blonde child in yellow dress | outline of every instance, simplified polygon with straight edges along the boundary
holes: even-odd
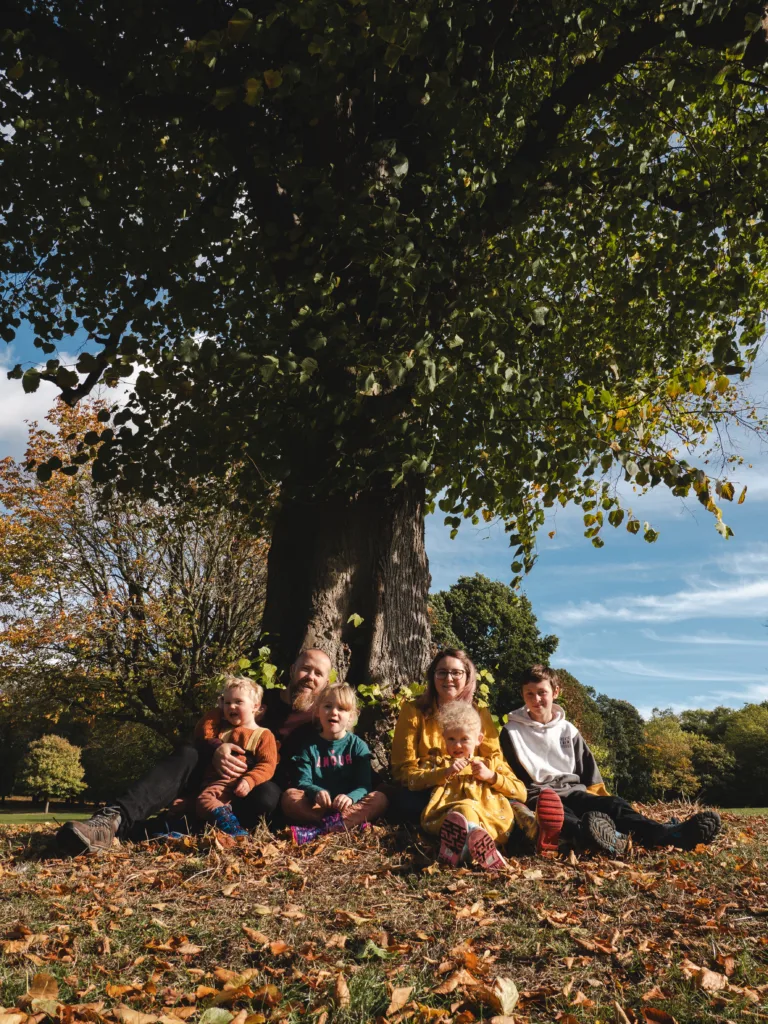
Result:
[[[508,799],[523,799],[524,787],[508,766],[500,750],[483,760],[476,755],[483,739],[481,718],[476,708],[464,701],[454,701],[442,706],[436,718],[442,732],[447,755],[438,749],[430,753],[430,762],[415,770],[436,778],[429,802],[421,816],[421,824],[426,832],[440,835],[439,860],[454,866],[467,857],[486,870],[497,871],[504,868],[506,862],[495,844],[505,842],[514,824],[514,815]]]

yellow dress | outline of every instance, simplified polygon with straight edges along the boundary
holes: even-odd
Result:
[[[453,810],[461,811],[468,820],[481,825],[496,839],[505,839],[514,821],[508,798],[526,801],[525,785],[515,776],[505,761],[499,743],[498,732],[487,708],[479,708],[483,740],[475,753],[475,758],[481,760],[498,775],[494,786],[474,780],[468,767],[448,783],[444,781],[451,763],[435,714],[426,714],[414,703],[406,703],[400,712],[393,739],[391,756],[393,776],[397,782],[411,790],[434,789],[421,820],[425,831],[437,833],[446,814]]]

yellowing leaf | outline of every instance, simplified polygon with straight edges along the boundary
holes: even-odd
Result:
[[[244,102],[250,106],[256,106],[259,102],[263,94],[263,86],[260,80],[253,78],[248,78],[245,84],[245,93]]]
[[[351,997],[348,985],[343,975],[339,974],[336,978],[334,983],[332,997],[333,1003],[340,1009],[348,1008],[351,1002]]]
[[[385,1016],[391,1016],[403,1009],[409,1000],[413,990],[413,986],[404,986],[402,987],[395,987],[392,989],[390,1003],[385,1013]]]
[[[268,88],[272,90],[278,88],[282,83],[283,77],[280,71],[274,70],[268,70],[263,73],[264,80]]]
[[[158,1020],[158,1015],[152,1015],[143,1013],[124,1005],[120,1005],[112,1011],[115,1018],[123,1024],[155,1024]]]
[[[33,998],[55,999],[58,995],[58,983],[52,975],[42,972],[34,975],[29,988],[29,996]]]

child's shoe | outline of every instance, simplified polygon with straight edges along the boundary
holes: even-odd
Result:
[[[666,834],[660,845],[671,845],[684,850],[692,850],[699,844],[709,844],[714,840],[721,828],[721,817],[716,811],[705,811],[695,814],[684,822],[671,826],[667,826]]]
[[[213,810],[211,814],[211,823],[216,828],[226,834],[233,837],[241,837],[249,835],[248,831],[244,829],[236,816],[228,806],[221,806]]]
[[[538,854],[550,851],[558,852],[560,837],[564,821],[564,810],[562,802],[557,793],[549,787],[545,787],[540,791],[537,802],[535,816],[538,829],[536,839],[536,850]]]
[[[608,814],[597,811],[589,811],[582,816],[579,827],[581,840],[589,847],[612,857],[622,856],[626,850],[627,844],[627,837],[616,830],[615,824]]]
[[[538,827],[535,813],[523,802],[516,800],[510,800],[510,804],[512,809],[516,825],[531,842],[535,843],[538,835]]]
[[[460,812],[452,811],[447,814],[443,822],[440,833],[440,846],[438,857],[440,861],[454,867],[458,866],[467,844],[469,831],[467,819]]]
[[[341,813],[337,811],[327,815],[324,817],[320,826],[321,834],[333,833],[346,831],[346,826],[342,817]]]
[[[301,846],[316,840],[322,833],[320,827],[316,826],[291,826],[290,830],[295,844]]]
[[[468,847],[470,856],[473,862],[486,871],[495,872],[503,870],[506,866],[506,862],[489,833],[481,827],[477,827],[470,832],[468,840]]]

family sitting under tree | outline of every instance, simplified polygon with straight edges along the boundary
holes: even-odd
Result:
[[[169,833],[169,825],[155,816],[167,810],[174,819],[203,819],[229,835],[244,836],[261,818],[274,827],[290,826],[294,841],[303,845],[329,832],[363,828],[383,815],[440,837],[438,859],[453,867],[466,860],[489,872],[505,868],[504,852],[555,851],[576,846],[620,857],[630,836],[644,847],[672,846],[688,850],[713,841],[721,825],[717,812],[703,811],[680,823],[662,825],[638,813],[626,800],[608,794],[592,752],[557,702],[559,683],[556,672],[540,664],[528,669],[521,686],[523,706],[509,712],[500,735],[488,709],[477,704],[477,672],[470,658],[458,648],[444,648],[430,661],[423,695],[401,706],[390,751],[393,784],[374,781],[369,746],[353,733],[359,711],[354,688],[343,682],[331,682],[332,663],[322,649],[302,649],[290,669],[288,686],[265,691],[245,677],[226,677],[217,705],[198,722],[193,743],[184,744],[89,821],[64,823],[57,836],[61,847],[70,856],[110,849],[115,838],[137,839]]]

